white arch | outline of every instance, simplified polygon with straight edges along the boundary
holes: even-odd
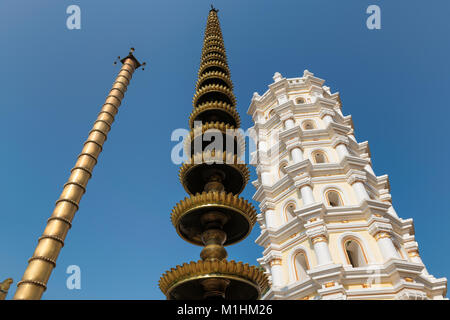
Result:
[[[285,159],[284,159],[280,161],[278,167],[278,177],[279,179],[283,178],[286,174],[287,173],[283,174],[282,175],[282,170],[280,170],[284,167],[288,166],[289,164],[287,160]]]
[[[282,205],[282,220],[285,224],[286,223],[292,220],[288,219],[287,215],[285,215],[287,208],[290,204],[294,204],[294,211],[299,208],[298,203],[296,199],[292,197],[290,197],[284,201]],[[295,217],[296,216],[292,217],[295,218]]]
[[[301,121],[300,125],[303,131],[304,130],[313,130],[311,129],[304,129],[304,124],[308,122],[312,123],[314,127],[313,129],[318,129],[318,127],[317,122],[313,119],[308,119],[310,118],[306,119],[305,119]]]
[[[305,96],[299,95],[301,96],[297,96],[294,98],[295,104],[306,104],[307,102],[307,100]],[[304,100],[303,101],[303,102],[300,103],[296,102],[300,99]]]
[[[315,165],[317,165],[313,156],[313,153],[317,152],[321,152],[325,155],[327,162],[324,163],[331,163],[330,158],[330,154],[326,149],[322,148],[314,148],[310,150],[307,150],[306,154],[306,158],[310,159],[311,163]]]
[[[326,197],[326,193],[329,191],[337,191],[340,195],[342,199],[343,203],[343,206],[346,206],[350,204],[350,201],[345,193],[340,186],[336,185],[324,185],[326,186],[322,186],[321,191],[320,190],[323,200],[327,207],[328,205],[328,201]]]
[[[299,244],[292,249],[288,256],[288,267],[289,277],[290,283],[294,283],[298,281],[296,280],[295,265],[295,257],[297,253],[302,252],[305,254],[307,260],[311,270],[312,268],[312,259],[311,254],[304,245]]]
[[[370,251],[369,246],[366,240],[356,233],[354,232],[344,232],[344,233],[340,235],[338,239],[339,247],[340,248],[339,253],[341,260],[343,263],[343,265],[350,266],[352,266],[347,263],[347,260],[344,245],[344,239],[349,238],[353,238],[358,241],[361,246],[366,258],[367,258],[367,263],[368,265],[376,263],[376,260],[375,260],[372,252]]]

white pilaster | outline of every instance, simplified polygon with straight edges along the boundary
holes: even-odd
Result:
[[[393,258],[397,259],[401,259],[397,251],[396,250],[391,238],[390,234],[386,232],[379,232],[374,236],[377,241],[378,244],[381,252],[386,261]]]
[[[416,250],[408,251],[408,256],[409,256],[411,261],[417,263],[424,265],[424,264],[419,254],[419,252],[416,248]],[[424,274],[428,276],[430,275],[425,267],[422,272]]]
[[[382,255],[385,260],[386,261],[390,259],[401,259],[393,243],[391,238],[391,234],[393,231],[393,229],[389,222],[382,222],[382,220],[375,218],[369,227],[369,232],[376,240]]]
[[[300,190],[302,196],[303,202],[304,205],[308,205],[314,203],[315,201],[313,194],[312,189],[309,185],[305,185],[301,187]]]
[[[318,265],[322,265],[331,264],[333,263],[329,249],[327,241],[325,237],[326,236],[318,236],[310,240],[312,241],[317,260],[318,264]]]
[[[344,157],[349,155],[349,153],[347,147],[343,144],[339,144],[336,146],[336,150],[338,154],[340,159],[343,159]]]
[[[298,147],[294,147],[291,151],[291,154],[293,162],[296,163],[303,161],[303,154],[302,150]]]
[[[295,126],[293,125],[295,124],[293,119],[291,118],[290,118],[284,121],[284,123],[285,129],[289,129]]]
[[[339,136],[332,139],[332,145],[335,149],[338,154],[339,160],[342,160],[345,156],[349,156],[350,155],[349,151],[347,147],[348,141],[349,141],[347,137]]]
[[[272,283],[273,287],[282,287],[284,284],[283,276],[282,263],[282,259],[280,258],[273,258],[270,262],[272,279]]]
[[[305,175],[295,177],[294,181],[294,185],[298,188],[299,188],[302,198],[303,204],[304,206],[310,204],[315,203],[315,201],[312,188],[311,187],[311,179],[308,174],[303,174]]]
[[[259,169],[260,174],[261,178],[261,182],[263,186],[269,186],[272,184],[271,177],[270,167],[261,165]]]
[[[276,213],[275,210],[269,209],[267,209],[265,213],[265,219],[267,228],[275,228],[277,225]]]
[[[317,260],[318,266],[327,265],[333,263],[328,245],[327,232],[326,226],[323,220],[320,219],[313,222],[308,222],[305,226],[307,235],[312,243]]]
[[[328,126],[332,121],[333,123],[333,117],[335,114],[336,113],[332,110],[328,109],[321,109],[320,113],[320,117],[322,118],[325,123],[325,126]]]

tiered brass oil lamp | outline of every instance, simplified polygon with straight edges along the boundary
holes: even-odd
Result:
[[[247,237],[256,221],[256,211],[248,201],[238,196],[243,190],[249,179],[249,172],[246,164],[240,163],[239,159],[245,149],[245,141],[235,130],[240,127],[240,119],[236,109],[236,100],[234,94],[221,31],[216,9],[212,8],[208,16],[196,91],[193,100],[194,109],[190,117],[189,123],[191,131],[186,141],[186,150],[192,157],[180,167],[180,181],[190,196],[179,202],[172,210],[171,220],[179,236],[190,243],[204,247],[200,254],[201,260],[180,265],[166,272],[159,281],[160,288],[167,298],[177,300],[230,299],[252,300],[259,299],[268,284],[267,278],[261,269],[244,263],[226,260],[227,254],[224,246],[235,244]],[[205,139],[206,134],[222,139],[222,147],[209,150],[208,145],[218,140]]]

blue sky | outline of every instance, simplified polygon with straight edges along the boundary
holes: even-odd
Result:
[[[201,248],[188,244],[178,237],[170,221],[170,210],[187,195],[178,181],[178,167],[170,162],[171,132],[177,128],[187,128],[207,14],[211,2],[202,0],[46,1],[2,0],[0,4],[0,59],[2,63],[0,117],[0,174],[0,278],[13,277],[15,281],[10,293],[11,298],[31,256],[78,154],[119,68],[111,64],[118,55],[126,55],[131,46],[136,47],[136,56],[149,64],[148,70],[136,72],[83,199],[44,295],[44,299],[164,299],[156,284],[162,273],[178,264],[198,259]],[[437,277],[448,276],[450,208],[447,203],[450,193],[449,149],[447,139],[450,115],[447,97],[450,84],[448,1],[348,1],[316,0],[288,1],[282,0],[260,1],[215,0],[218,9],[244,129],[252,124],[246,113],[253,91],[264,93],[276,70],[286,77],[301,76],[305,68],[324,79],[332,91],[341,93],[344,114],[353,116],[357,141],[369,140],[376,175],[389,174],[394,205],[401,218],[413,218],[421,255],[430,272]],[[256,226],[246,241],[228,248],[229,258],[255,264],[263,249],[254,244],[260,228]],[[366,7],[378,3],[382,12],[382,30],[366,29]],[[66,7],[78,4],[82,11],[82,30],[66,29]],[[73,264],[81,266],[82,290],[66,289],[66,268]],[[255,189],[249,184],[241,196],[251,199]]]

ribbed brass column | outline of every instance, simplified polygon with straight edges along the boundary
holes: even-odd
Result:
[[[168,299],[182,300],[219,299],[238,299],[249,300],[258,299],[268,284],[267,277],[259,268],[238,262],[226,260],[227,252],[224,247],[238,242],[247,237],[256,221],[256,211],[248,201],[238,197],[248,183],[249,173],[247,166],[238,160],[245,149],[245,140],[236,130],[241,124],[236,108],[236,103],[220,26],[216,8],[212,8],[208,16],[196,90],[193,100],[194,109],[190,117],[189,124],[192,130],[186,140],[185,148],[191,158],[180,167],[180,180],[190,197],[179,202],[173,209],[171,215],[172,222],[179,236],[190,243],[204,247],[200,254],[202,260],[183,264],[166,272],[159,281],[160,288]],[[210,149],[211,135],[214,143],[222,137],[223,144]]]
[[[13,282],[12,278],[7,278],[7,279],[0,283],[0,300],[5,300],[9,290],[10,286]]]
[[[47,283],[53,269],[56,265],[56,261],[69,229],[71,228],[73,218],[79,207],[79,203],[86,190],[87,183],[92,176],[92,172],[97,162],[108,133],[110,129],[134,72],[141,65],[133,55],[133,48],[127,57],[120,60],[123,64],[113,85],[86,141],[68,180],[64,185],[62,193],[57,201],[53,212],[41,237],[32,257],[28,261],[28,266],[21,281],[17,284],[18,288],[13,299],[40,299],[46,288]]]

